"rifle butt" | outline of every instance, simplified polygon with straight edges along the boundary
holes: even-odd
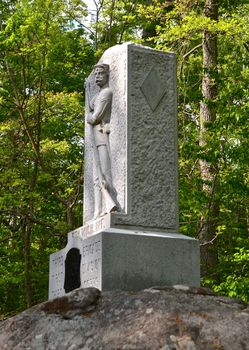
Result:
[[[106,188],[102,187],[102,192],[105,202],[107,213],[113,212],[113,211],[117,210],[117,206],[115,202]]]

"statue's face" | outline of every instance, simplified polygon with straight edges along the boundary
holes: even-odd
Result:
[[[97,85],[101,87],[105,85],[108,81],[108,76],[104,69],[100,67],[98,69],[98,66],[95,70],[95,81]]]

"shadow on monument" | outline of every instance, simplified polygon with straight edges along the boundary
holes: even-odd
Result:
[[[80,273],[80,269],[81,255],[79,249],[75,248],[71,248],[68,252],[66,256],[65,265],[65,275],[64,288],[66,293],[67,293],[81,286]]]

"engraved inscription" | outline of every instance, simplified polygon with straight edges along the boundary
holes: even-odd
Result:
[[[81,269],[82,287],[86,288],[87,287],[95,287],[101,289],[101,240],[97,240],[84,245],[82,248],[82,258]]]
[[[56,269],[61,268],[63,268],[63,255],[60,256],[52,258],[52,263],[55,269],[58,268]]]
[[[64,260],[63,255],[59,255],[51,258],[50,269],[50,286],[49,297],[51,298],[55,298],[60,296],[64,294],[64,290],[63,286],[64,280]]]
[[[69,239],[72,238],[78,238],[85,239],[93,235],[94,234],[98,233],[107,228],[110,227],[109,221],[108,219],[110,218],[103,217],[99,219],[94,221],[75,230],[69,233]]]
[[[95,276],[95,277],[85,279],[83,282],[83,284],[85,288],[88,287],[94,287],[100,289],[100,281],[99,276]]]
[[[82,253],[83,257],[84,257],[98,253],[101,251],[101,242],[100,240],[89,244],[84,245],[82,249]]]
[[[100,258],[95,258],[97,259],[94,259],[82,264],[82,270],[83,274],[84,272],[89,273],[99,271],[100,264],[101,260]]]

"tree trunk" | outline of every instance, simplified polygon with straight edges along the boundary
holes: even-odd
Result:
[[[212,273],[218,261],[217,252],[213,243],[215,236],[217,222],[217,218],[219,214],[219,205],[215,199],[217,166],[214,162],[211,163],[205,160],[201,160],[200,165],[201,175],[203,183],[203,190],[208,199],[207,204],[203,209],[203,213],[200,222],[200,230],[199,237],[202,245],[201,250],[202,274],[205,275]],[[204,31],[202,40],[203,58],[202,98],[202,101],[200,105],[200,146],[204,148],[207,142],[208,132],[206,128],[207,123],[213,123],[216,119],[216,113],[213,105],[215,100],[217,99],[217,63],[218,59],[217,40],[217,35],[208,31]],[[218,20],[218,0],[205,0],[204,15],[213,20]]]
[[[30,272],[30,249],[31,245],[30,238],[31,234],[32,224],[29,218],[26,218],[24,224],[24,277],[25,289],[26,303],[28,308],[32,306],[32,290]],[[29,187],[29,190],[31,195],[29,200],[29,204],[27,210],[27,215],[31,214],[32,216],[34,209],[33,201],[33,197],[32,195],[35,189],[36,183],[37,183],[38,169],[38,163],[39,161],[37,157],[34,164],[34,166],[32,176]],[[39,149],[39,146],[37,146],[37,149]],[[38,143],[39,145],[39,140]]]
[[[72,206],[69,204],[71,203],[69,203],[66,208],[66,212],[67,220],[68,229],[70,232],[73,228],[73,215]]]
[[[23,230],[24,230],[24,275],[25,293],[27,309],[28,308],[32,306],[32,291],[31,287],[30,270],[30,237],[31,229],[29,220],[27,219],[25,222]]]

